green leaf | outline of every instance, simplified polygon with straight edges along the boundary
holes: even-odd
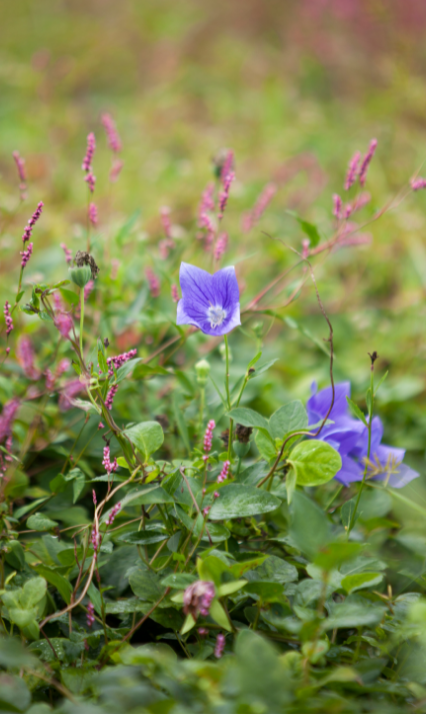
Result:
[[[278,357],[263,364],[259,367],[257,368],[255,373],[251,376],[251,380],[259,376],[265,372],[278,361]]]
[[[147,531],[141,530],[139,531],[128,532],[119,536],[118,539],[120,541],[137,545],[147,545],[161,542],[168,539],[169,535],[165,532],[155,531]]]
[[[80,475],[76,477],[73,481],[73,503],[74,505],[77,501],[83,490],[85,486],[85,476],[82,472]]]
[[[41,513],[36,513],[29,517],[26,523],[27,527],[31,530],[42,531],[47,531],[57,526],[57,522],[52,520],[46,516]]]
[[[146,461],[148,460],[149,456],[160,448],[164,440],[164,434],[161,425],[156,421],[149,421],[145,422],[142,422],[124,430],[124,433],[134,445],[143,455]]]
[[[218,624],[224,629],[231,632],[231,627],[228,619],[221,603],[215,598],[212,603],[210,609],[209,613],[213,620]]]
[[[296,472],[292,467],[288,472],[286,478],[285,487],[286,485],[287,501],[288,505],[290,505],[292,500],[293,494],[295,490],[296,486],[297,478]]]
[[[383,580],[383,575],[376,572],[363,572],[346,576],[341,580],[341,585],[347,592],[349,594],[357,590],[378,585]]]
[[[261,357],[262,356],[262,352],[260,350],[255,356],[248,364],[247,367],[247,371],[255,365]]]
[[[362,549],[362,545],[358,543],[340,542],[333,543],[330,543],[323,547],[314,560],[314,564],[324,570],[330,571],[336,568],[340,568],[343,563],[353,560],[359,555]]]
[[[152,602],[154,602],[160,598],[164,591],[162,587],[158,576],[153,571],[140,567],[132,572],[129,579],[130,585],[135,595],[142,600]]]
[[[269,430],[273,438],[283,439],[286,434],[295,431],[304,430],[308,425],[308,419],[306,410],[303,404],[299,400],[295,400],[278,409],[271,417],[269,423]]]
[[[21,597],[21,604],[23,608],[32,608],[43,598],[46,593],[47,585],[46,580],[42,577],[35,577],[26,581],[23,587]]]
[[[11,620],[21,629],[30,625],[35,622],[34,611],[26,609],[10,608],[8,611]]]
[[[191,452],[191,447],[190,443],[188,430],[187,425],[182,413],[181,399],[178,394],[173,394],[172,401],[173,411],[179,433],[181,437],[187,452]]]
[[[228,416],[238,423],[246,427],[258,428],[262,428],[268,431],[268,422],[262,415],[255,411],[249,408],[242,407],[238,407],[231,410],[228,414]]]
[[[386,371],[379,380],[374,389],[374,395],[376,395],[380,387],[387,377],[389,373],[390,372]]]
[[[196,576],[186,573],[173,573],[162,579],[161,584],[165,587],[169,587],[175,589],[184,590],[190,585],[197,580]]]
[[[74,306],[78,305],[80,301],[80,296],[75,292],[64,288],[60,288],[60,292],[65,301],[69,303]]]
[[[272,461],[276,458],[278,451],[275,443],[267,431],[259,429],[256,434],[255,438],[255,442],[261,456],[268,462]]]
[[[296,567],[285,560],[277,556],[272,555],[267,557],[263,563],[247,574],[247,578],[250,582],[257,581],[276,582],[282,584],[297,581],[298,577],[298,572]]]
[[[115,383],[118,384],[125,379],[128,375],[132,374],[137,365],[142,361],[142,358],[135,358],[129,360],[118,369],[116,376]]]
[[[317,228],[314,224],[308,222],[300,218],[296,212],[291,210],[286,210],[285,212],[293,217],[299,224],[302,230],[308,237],[310,241],[310,247],[313,248],[317,246],[320,242],[321,238]]]
[[[188,614],[182,627],[180,632],[183,635],[190,631],[195,625],[196,623],[192,615]]]
[[[330,524],[325,514],[321,508],[305,494],[296,490],[294,493],[290,510],[291,517],[290,526],[290,535],[293,541],[300,551],[310,557],[314,557],[320,548],[326,545],[330,538]]]
[[[365,416],[359,407],[347,396],[346,398],[349,406],[355,417],[361,420],[364,424],[364,425],[368,427],[367,421]]]
[[[340,469],[342,464],[340,455],[335,449],[326,442],[313,439],[297,444],[293,449],[288,460],[296,472],[297,484],[304,486],[316,486],[326,483],[332,479]]]
[[[21,300],[25,292],[25,290],[23,290],[19,292],[16,297],[16,304],[18,304]]]
[[[240,484],[231,484],[223,487],[220,491],[220,496],[212,506],[208,516],[213,520],[218,520],[247,517],[276,510],[281,504],[280,500],[266,491],[252,487]]]
[[[386,609],[384,606],[369,602],[367,607],[366,602],[362,603],[349,599],[353,596],[349,596],[346,601],[335,605],[329,618],[323,621],[322,626],[323,631],[341,628],[354,628],[364,626],[376,626],[382,619]]]
[[[92,581],[89,586],[88,595],[98,615],[102,617],[102,604],[100,592]]]
[[[0,674],[0,710],[5,711],[7,714],[11,712],[23,712],[27,710],[31,703],[31,693],[21,677],[11,675],[10,673],[3,673]]]
[[[245,586],[249,582],[246,580],[236,580],[238,581],[233,581],[226,583],[222,585],[217,589],[217,593],[218,597],[225,597],[230,595],[236,592]]]
[[[62,575],[53,569],[41,564],[35,567],[36,572],[41,576],[45,578],[49,584],[53,585],[57,589],[64,601],[68,604],[70,604],[70,600],[73,589],[71,583]]]

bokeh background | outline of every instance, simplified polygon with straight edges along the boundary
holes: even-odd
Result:
[[[380,391],[378,409],[385,423],[385,441],[408,448],[408,461],[425,474],[426,415],[424,408],[425,384],[426,192],[411,193],[408,182],[426,160],[426,6],[423,0],[217,0],[213,2],[149,0],[17,0],[0,4],[0,111],[1,299],[16,282],[21,230],[39,199],[46,204],[26,282],[66,278],[66,267],[59,244],[63,241],[74,251],[83,246],[87,196],[80,167],[89,130],[96,133],[98,146],[95,167],[100,224],[95,246],[102,252],[103,241],[133,217],[129,233],[114,254],[125,270],[140,270],[140,282],[145,281],[138,247],[148,245],[157,270],[163,269],[156,248],[161,231],[158,209],[165,204],[171,207],[173,222],[180,231],[182,252],[196,234],[196,211],[200,195],[211,176],[211,157],[223,146],[235,151],[237,176],[227,214],[231,244],[227,260],[237,263],[245,302],[296,259],[282,241],[300,251],[303,235],[286,211],[290,208],[317,225],[324,240],[332,235],[332,193],[341,192],[348,160],[357,148],[364,153],[373,135],[380,142],[367,179],[372,201],[364,215],[366,221],[387,204],[392,209],[368,226],[372,244],[338,251],[314,265],[319,289],[335,331],[336,379],[351,379],[355,398],[362,404],[369,379],[368,351],[379,351],[378,373],[390,372]],[[280,358],[255,406],[271,411],[289,396],[307,399],[313,378],[326,385],[328,361],[320,345],[328,333],[309,282],[297,301],[280,313],[294,321],[290,324],[262,315],[259,329],[265,337],[264,355]],[[108,179],[111,158],[99,118],[104,110],[112,113],[122,137],[124,168],[112,191]],[[248,237],[240,231],[241,214],[250,208],[263,186],[275,179],[279,189],[261,223]],[[13,150],[25,156],[28,176],[28,200],[20,205]],[[143,356],[145,347],[142,327],[136,320],[131,332]],[[292,289],[289,285],[271,304],[279,307]],[[423,499],[420,482],[408,487]]]

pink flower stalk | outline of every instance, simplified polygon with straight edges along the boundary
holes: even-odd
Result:
[[[87,610],[86,621],[88,627],[91,628],[95,622],[94,607],[93,605],[90,601],[87,606]]]
[[[351,215],[354,209],[353,206],[353,204],[349,203],[347,203],[344,207],[342,212],[343,216],[344,219],[348,219]]]
[[[89,220],[92,225],[92,226],[96,226],[98,223],[98,211],[97,207],[95,203],[91,202],[88,209],[88,214]]]
[[[166,206],[163,206],[160,211],[160,215],[163,228],[165,236],[170,239],[172,238],[171,231],[172,225],[171,227],[170,214],[170,208]]]
[[[46,369],[45,373],[46,381],[46,388],[49,392],[50,391],[54,388],[55,382],[55,376],[51,371],[50,369]]]
[[[39,202],[37,208],[28,222],[23,234],[22,238],[24,245],[30,239],[35,224],[40,217],[44,205],[43,202]]]
[[[355,212],[362,209],[362,208],[370,202],[371,198],[371,194],[368,192],[363,192],[359,194],[359,195],[354,201],[352,205],[352,212]]]
[[[214,420],[210,420],[208,423],[204,437],[203,447],[205,452],[208,453],[211,451],[212,445],[213,431],[216,425]]]
[[[200,626],[197,631],[200,636],[207,636],[209,631],[208,630],[207,628],[201,627]]]
[[[373,138],[370,143],[369,148],[366,154],[364,155],[359,172],[359,182],[361,186],[365,185],[368,168],[371,161],[373,157],[378,144],[377,139]]]
[[[104,126],[107,136],[109,146],[114,153],[120,152],[122,147],[120,138],[118,133],[116,127],[115,123],[112,117],[109,113],[103,113],[101,119],[102,125]]]
[[[21,264],[21,268],[24,269],[29,261],[33,251],[33,244],[32,242],[28,244],[28,246],[24,251],[20,251],[20,255],[22,256]]]
[[[105,428],[105,425],[101,422],[99,422],[98,429],[99,430],[100,430]]]
[[[211,506],[206,506],[202,511],[204,517],[207,517],[211,508]]]
[[[68,313],[60,312],[55,316],[54,323],[55,326],[58,330],[63,338],[68,339],[71,331],[73,327],[73,322],[72,318]]]
[[[40,375],[39,371],[35,368],[34,363],[35,354],[33,346],[29,337],[24,335],[19,339],[16,352],[18,361],[28,379],[37,379]]]
[[[215,261],[219,261],[222,256],[225,252],[227,248],[228,244],[228,234],[225,232],[218,236],[216,244],[214,253],[214,257]]]
[[[101,539],[100,534],[97,529],[96,526],[93,526],[91,536],[91,543],[94,550],[95,551],[94,556],[95,560],[97,557],[97,552],[99,549],[101,543]]]
[[[20,403],[19,399],[15,398],[5,403],[2,412],[0,416],[0,443],[2,442],[10,436],[12,432],[12,425],[17,411],[19,407]]]
[[[215,210],[214,195],[214,190],[215,188],[214,183],[209,183],[208,185],[202,194],[201,201],[198,210],[198,222],[200,227],[203,227],[204,225],[203,217],[206,212]]]
[[[308,239],[303,239],[302,242],[302,257],[303,259],[307,259],[309,257],[310,253],[310,240]]]
[[[113,523],[116,516],[121,509],[121,502],[118,502],[112,509],[107,519],[106,520],[106,525],[110,525]]]
[[[12,454],[13,441],[13,437],[11,433],[7,436],[6,440],[5,447],[8,453],[5,457],[6,462],[10,462],[13,460],[11,455],[10,457],[11,452]]]
[[[95,490],[93,488],[92,492],[92,496],[94,505],[96,506],[97,504],[97,498]]]
[[[118,467],[117,461],[116,457],[111,463],[110,454],[110,448],[108,445],[103,448],[103,459],[102,463],[108,475],[116,471]]]
[[[6,351],[6,356],[9,356],[11,348],[9,347],[7,347],[5,351]]]
[[[183,608],[185,615],[191,614],[195,621],[200,613],[204,617],[208,616],[211,604],[215,596],[215,587],[213,582],[199,580],[188,586],[184,592],[183,601]]]
[[[223,465],[221,472],[218,477],[217,480],[218,483],[221,483],[227,479],[228,477],[230,465],[230,461],[226,460]]]
[[[234,165],[234,152],[231,150],[229,150],[226,156],[222,167],[221,176],[222,183],[224,184],[229,174],[233,171]]]
[[[115,159],[113,162],[110,172],[109,177],[109,179],[111,183],[115,183],[117,181],[122,169],[124,165],[123,161],[119,159]]]
[[[112,410],[113,401],[115,396],[118,389],[118,385],[113,385],[108,392],[105,402],[105,406],[106,406],[108,410]]]
[[[411,183],[411,188],[415,191],[420,190],[426,188],[426,179],[421,177],[414,179],[411,180],[410,185]]]
[[[150,267],[146,267],[145,274],[149,284],[149,288],[152,296],[154,298],[158,297],[160,293],[160,281],[157,275],[153,271]]]
[[[117,356],[107,358],[107,364],[109,369],[108,374],[111,378],[114,372],[112,366],[113,364],[117,370],[125,363],[136,356],[137,352],[136,348],[129,351],[121,354]]]
[[[215,491],[213,495],[214,499],[216,499],[220,497],[220,493],[217,491]]]
[[[344,186],[345,190],[349,190],[354,183],[358,175],[359,171],[359,164],[361,156],[358,150],[353,156],[349,163],[346,177]]]
[[[268,183],[264,188],[257,200],[253,208],[252,213],[252,219],[253,225],[259,220],[272,200],[275,195],[277,191],[277,186],[273,183]]]
[[[73,259],[72,252],[70,249],[68,249],[65,243],[61,243],[60,246],[63,250],[65,255],[65,257],[67,264],[71,264]]]
[[[6,337],[8,337],[11,332],[14,328],[13,321],[10,310],[11,307],[9,302],[7,300],[5,303],[4,312],[6,327]]]
[[[18,151],[13,151],[12,155],[16,165],[18,171],[18,175],[21,182],[24,186],[25,188],[26,178],[25,165],[25,161],[20,155]]]
[[[59,398],[59,408],[63,411],[67,411],[73,407],[73,398],[84,389],[84,385],[78,378],[67,383],[64,388]]]
[[[83,171],[87,173],[91,171],[92,165],[92,161],[96,146],[95,137],[94,133],[92,132],[87,135],[87,145],[86,154],[83,161],[82,166]]]
[[[164,260],[168,257],[170,249],[175,247],[175,242],[171,239],[168,238],[161,240],[158,245],[161,258]]]
[[[337,219],[341,219],[342,215],[342,201],[341,197],[337,194],[333,194],[333,214]]]
[[[87,182],[90,192],[93,193],[95,188],[96,178],[93,174],[91,170],[86,176],[84,180]]]
[[[172,284],[171,289],[171,293],[173,301],[176,303],[179,301],[179,296],[178,289],[176,284]]]
[[[225,646],[225,636],[220,633],[217,635],[214,653],[214,656],[218,659],[222,657]]]
[[[58,378],[62,376],[62,374],[68,370],[71,364],[69,359],[65,358],[60,361],[56,370],[56,377]]]
[[[90,280],[86,285],[84,288],[84,298],[86,301],[93,290],[95,285],[93,280]]]
[[[231,185],[235,178],[235,173],[231,171],[223,180],[223,189],[219,195],[219,219],[223,218],[223,214],[227,204],[230,189]]]

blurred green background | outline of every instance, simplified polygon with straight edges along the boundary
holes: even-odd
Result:
[[[360,405],[369,379],[368,351],[379,351],[378,372],[390,371],[380,392],[379,412],[386,424],[385,441],[409,448],[408,461],[424,473],[426,426],[424,396],[426,253],[426,192],[411,193],[408,182],[426,159],[426,6],[423,0],[219,0],[215,2],[110,0],[18,0],[0,3],[0,111],[1,297],[4,301],[16,284],[21,231],[39,200],[45,201],[45,211],[36,232],[34,253],[26,282],[67,277],[60,241],[75,251],[83,246],[87,196],[81,170],[88,131],[95,131],[98,147],[95,160],[100,227],[95,245],[101,251],[104,240],[140,209],[130,242],[113,255],[130,268],[139,245],[147,243],[158,268],[156,246],[161,235],[159,207],[170,205],[174,224],[180,226],[182,256],[196,233],[195,215],[201,192],[211,177],[211,157],[223,146],[235,150],[237,178],[226,215],[231,244],[226,260],[238,263],[243,304],[296,259],[280,240],[300,251],[303,235],[285,210],[292,209],[316,225],[325,240],[333,234],[331,194],[341,191],[348,161],[355,150],[365,151],[373,135],[380,142],[367,179],[373,202],[364,212],[366,221],[380,208],[392,202],[392,210],[366,228],[373,238],[369,246],[343,249],[314,264],[319,290],[335,331],[336,379],[350,379]],[[312,378],[327,383],[328,360],[317,344],[328,334],[309,281],[300,298],[281,315],[295,319],[300,330],[263,315],[263,334],[267,334],[265,356],[280,357],[261,398],[269,412],[291,394],[306,400]],[[124,169],[112,192],[108,180],[111,157],[100,121],[102,111],[111,111],[123,140]],[[251,207],[262,187],[274,179],[280,188],[261,222],[248,237],[240,231],[241,213]],[[26,158],[29,200],[20,205],[13,149]],[[284,302],[286,291],[270,302],[275,308]]]

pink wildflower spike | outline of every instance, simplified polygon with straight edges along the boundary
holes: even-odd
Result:
[[[133,349],[129,351],[121,354],[117,356],[107,358],[107,364],[109,369],[108,374],[111,377],[114,373],[113,368],[113,364],[117,370],[124,364],[131,359],[135,358],[138,350]]]
[[[10,310],[11,307],[9,302],[7,300],[5,303],[4,310],[4,314],[6,326],[6,336],[7,338],[14,328],[13,321]]]
[[[4,404],[2,412],[0,416],[0,443],[7,439],[12,433],[12,425],[15,418],[16,413],[20,405],[19,399],[15,398],[9,401]]]
[[[208,185],[202,194],[201,201],[198,210],[198,223],[200,227],[204,227],[204,221],[203,217],[206,212],[213,211],[215,210],[214,195],[214,190],[215,188],[214,183],[209,183]]]
[[[111,411],[114,398],[118,389],[118,385],[113,385],[108,392],[105,402],[105,407],[106,405],[107,409]]]
[[[21,264],[21,268],[24,269],[29,261],[33,251],[33,244],[32,242],[28,244],[28,246],[24,251],[20,251],[20,255],[22,256]]]
[[[69,314],[60,312],[56,315],[54,321],[55,326],[58,330],[63,338],[68,339],[70,333],[73,328],[73,322],[72,318]]]
[[[71,264],[73,259],[72,251],[69,249],[67,247],[65,243],[61,243],[60,246],[63,250],[65,255],[65,257],[67,264]]]
[[[258,198],[251,212],[250,219],[251,217],[250,229],[254,224],[258,222],[272,200],[275,195],[277,191],[277,186],[273,183],[268,183],[264,188]]]
[[[95,552],[94,554],[94,558],[97,559],[97,552],[99,549],[101,542],[101,538],[96,526],[93,526],[91,536],[91,543],[93,548]]]
[[[92,226],[96,226],[98,223],[98,211],[97,207],[95,203],[91,202],[88,209],[88,214],[89,220],[92,225]]]
[[[87,145],[86,154],[83,161],[82,166],[83,171],[87,173],[91,171],[92,160],[96,146],[95,137],[94,132],[90,132],[87,137]]]
[[[121,509],[121,502],[118,502],[112,509],[108,517],[105,522],[106,522],[106,525],[111,525],[114,521],[116,516]]]
[[[212,445],[213,431],[216,425],[214,420],[210,420],[208,423],[204,437],[203,447],[205,452],[208,453],[211,451]]]
[[[213,600],[215,596],[215,587],[213,582],[199,580],[188,586],[184,592],[183,601],[183,610],[186,615],[191,614],[195,621],[200,613],[203,617],[207,617]]]
[[[202,512],[205,518],[206,517],[207,517],[211,508],[210,506],[206,506],[202,511]]]
[[[344,206],[343,211],[343,217],[344,219],[348,219],[351,215],[352,214],[354,209],[353,205],[354,204],[348,203]]]
[[[225,636],[220,633],[217,635],[214,653],[214,656],[218,659],[222,657],[225,646]]]
[[[98,429],[99,430],[100,430],[105,428],[105,425],[101,422],[99,422]]]
[[[366,181],[367,173],[369,165],[373,157],[378,144],[377,139],[373,138],[370,143],[369,148],[362,161],[359,172],[359,182],[361,186],[364,186]]]
[[[221,472],[218,477],[217,480],[218,483],[221,483],[227,479],[228,477],[230,465],[230,461],[226,460],[223,465]]]
[[[94,286],[95,284],[93,280],[90,280],[86,285],[84,288],[84,299],[87,300],[94,288]]]
[[[124,165],[123,161],[119,159],[115,159],[113,162],[110,172],[109,177],[109,179],[111,183],[115,183],[117,181],[122,169]]]
[[[93,174],[91,170],[86,176],[84,180],[87,182],[89,189],[90,193],[93,193],[95,188],[96,178]]]
[[[93,488],[92,493],[93,501],[94,505],[97,505],[97,498],[95,490]]]
[[[229,195],[231,185],[235,178],[235,173],[231,171],[223,180],[223,189],[219,195],[219,219],[222,218],[226,207]]]
[[[417,191],[426,188],[426,179],[421,177],[414,179],[412,179],[410,183],[413,190],[413,191]]]
[[[14,159],[17,169],[20,182],[19,187],[21,194],[21,200],[24,200],[26,197],[26,180],[25,161],[20,155],[18,151],[14,151],[12,155]]]
[[[158,297],[160,293],[160,281],[158,277],[150,267],[146,267],[145,274],[149,284],[149,288],[152,296],[154,298]]]
[[[39,371],[35,367],[34,363],[35,355],[33,346],[29,337],[25,335],[19,339],[16,352],[18,361],[28,379],[38,379],[40,375]]]
[[[349,190],[354,183],[358,175],[359,171],[359,164],[361,156],[358,150],[353,156],[349,163],[346,177],[344,186],[345,190]]]
[[[333,194],[333,214],[337,219],[341,219],[342,215],[342,201],[341,197],[337,194]]]
[[[115,153],[119,153],[122,147],[120,138],[118,133],[116,127],[115,123],[112,117],[109,113],[104,113],[101,117],[101,122],[104,127],[107,137],[109,146],[111,150]]]
[[[90,601],[87,606],[87,610],[86,621],[88,627],[91,628],[95,622],[94,607],[93,605]],[[86,649],[89,649],[88,645]]]
[[[160,211],[160,215],[163,228],[165,236],[170,239],[172,238],[171,231],[170,210],[167,206],[163,206]]]
[[[172,284],[171,289],[171,293],[173,301],[176,303],[179,301],[179,296],[178,289],[176,284]]]
[[[213,495],[214,497],[214,499],[216,499],[220,497],[220,493],[217,491],[215,491]]]
[[[71,364],[69,359],[65,358],[60,361],[56,370],[56,377],[58,378],[62,376],[62,374],[68,370]]]
[[[110,448],[108,445],[104,447],[103,454],[103,459],[102,463],[108,475],[116,471],[118,467],[117,460],[115,457],[113,462],[111,462],[110,457]]]
[[[234,161],[234,153],[232,150],[228,150],[222,167],[221,176],[222,183],[224,184],[227,178],[232,171],[233,173]]]
[[[46,388],[49,392],[50,391],[52,390],[55,384],[55,377],[53,373],[52,373],[50,369],[46,369],[45,373],[46,381]]]
[[[28,222],[23,234],[22,238],[24,245],[30,239],[35,224],[40,217],[44,205],[43,202],[39,202],[37,208]]]
[[[84,385],[79,379],[75,379],[68,382],[63,389],[60,395],[59,400],[59,407],[61,411],[67,411],[73,407],[73,398],[84,389]]]
[[[9,356],[11,348],[9,347],[7,347],[5,351],[6,351],[6,356]]]
[[[362,209],[362,208],[370,202],[371,198],[371,194],[368,192],[361,192],[354,201],[352,205],[353,211],[351,212],[355,212]]]
[[[214,258],[218,262],[222,256],[225,252],[227,248],[228,242],[228,234],[225,232],[218,236],[217,242],[215,247]]]

